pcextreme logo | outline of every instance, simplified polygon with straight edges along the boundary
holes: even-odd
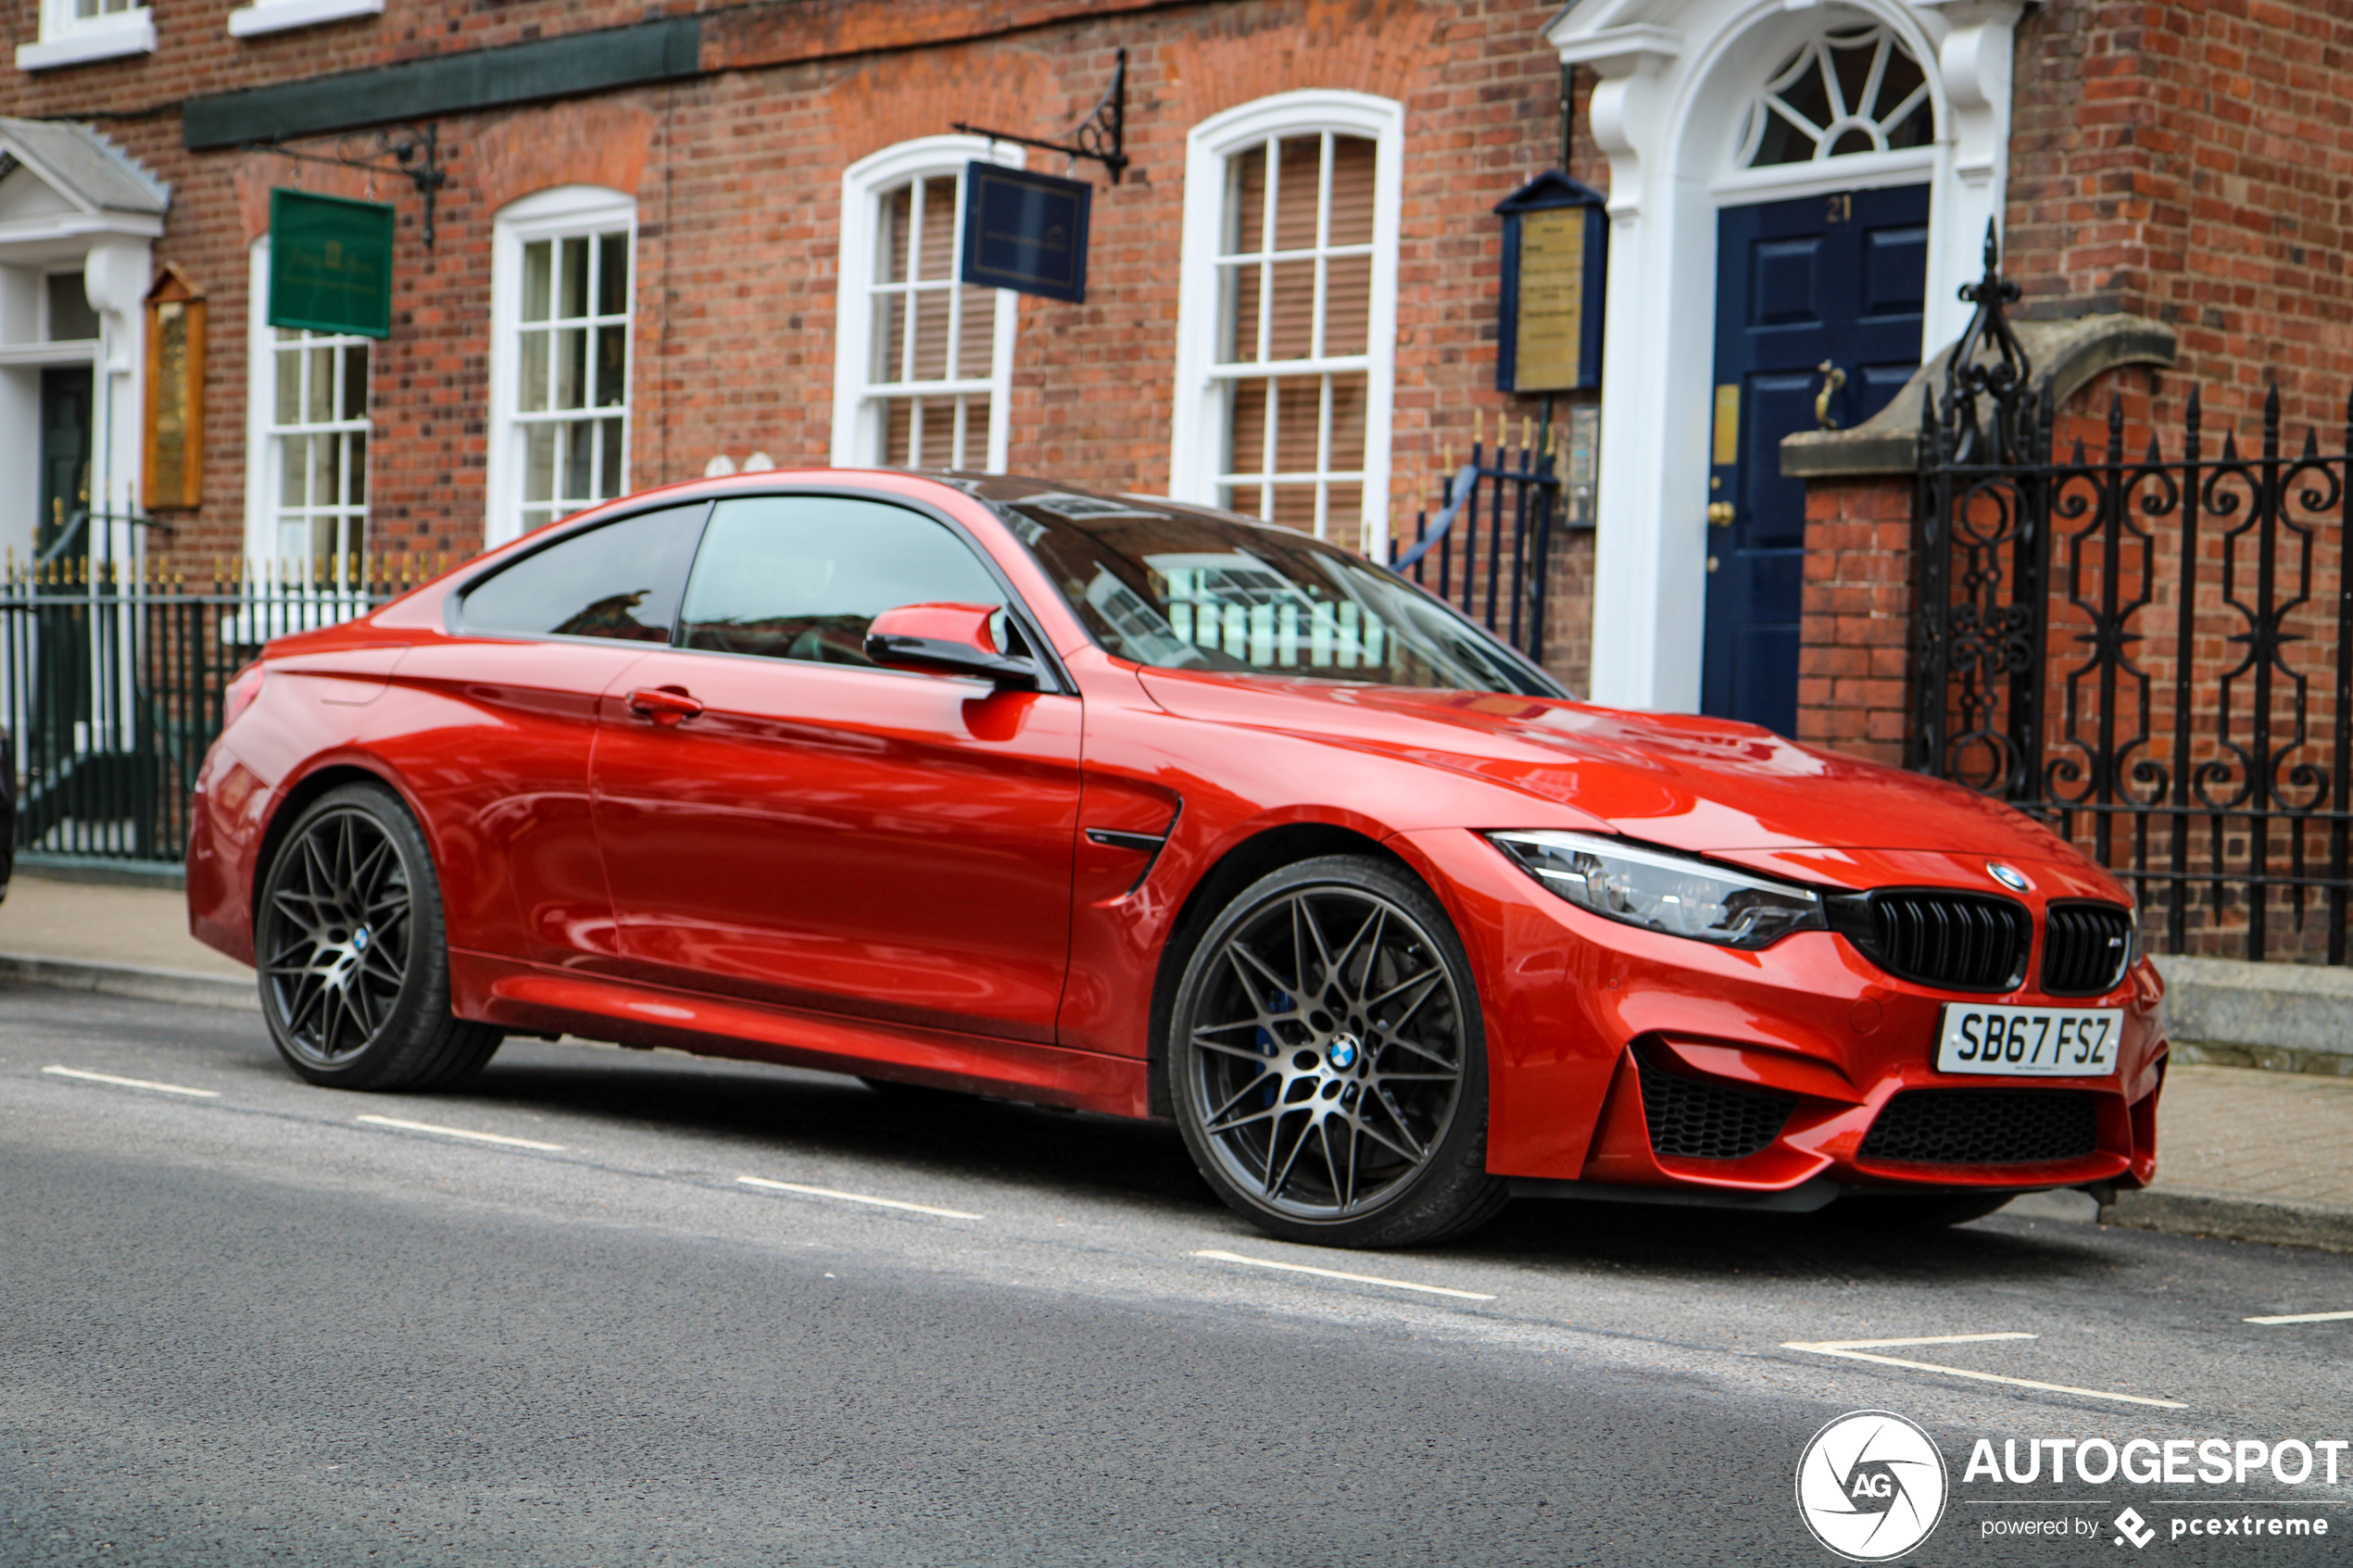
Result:
[[[1924,1429],[1904,1417],[1885,1411],[1859,1411],[1838,1417],[1820,1429],[1805,1448],[1796,1474],[1796,1499],[1801,1517],[1822,1546],[1851,1562],[1879,1562],[1904,1555],[1927,1538],[1938,1525],[1947,1499],[1947,1474],[1942,1454]]]

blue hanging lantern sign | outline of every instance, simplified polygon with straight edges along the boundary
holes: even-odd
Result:
[[[1092,190],[1088,183],[975,160],[967,165],[960,282],[1007,289],[1072,303],[1085,301],[1088,240]]]
[[[1554,170],[1537,177],[1494,207],[1504,220],[1496,385],[1504,393],[1532,394],[1593,389],[1600,386],[1607,247],[1606,198],[1603,194]]]

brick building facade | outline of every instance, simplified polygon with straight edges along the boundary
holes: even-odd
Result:
[[[797,0],[704,11],[421,0],[162,4],[57,25],[75,0],[16,0],[17,33],[38,69],[0,68],[0,113],[20,119],[74,117],[170,194],[144,265],[173,267],[206,296],[209,316],[203,505],[165,514],[149,547],[192,564],[341,547],[459,556],[602,494],[700,475],[711,463],[912,462],[1042,471],[1117,490],[1169,491],[1263,509],[1365,547],[1431,495],[1443,456],[1469,445],[1473,419],[1537,409],[1492,391],[1500,198],[1558,159],[1560,66],[1540,39],[1547,6],[1321,0],[1238,4],[1055,0],[998,5]],[[1221,123],[1235,134],[1209,156],[1239,168],[1272,141],[1290,179],[1282,247],[1300,245],[1302,152],[1333,139],[1326,325],[1330,432],[1301,421],[1322,389],[1314,375],[1223,381],[1181,358],[1229,358],[1181,296],[1216,280],[1184,269],[1188,165]],[[1126,50],[1126,178],[1096,183],[1087,302],[975,296],[960,304],[956,362],[919,363],[937,349],[942,213],[966,159],[1023,155],[950,132],[953,121],[1061,138],[1102,96]],[[397,219],[391,336],[347,344],[346,382],[366,358],[366,410],[254,324],[272,189],[285,185],[393,204]],[[556,437],[556,483],[532,485],[532,342],[527,270],[563,268],[566,237],[619,234],[598,285],[627,270],[626,295],[595,301],[601,314],[547,317],[559,381],[569,332],[624,338],[626,396],[589,392],[571,425],[605,427]],[[375,130],[432,123],[446,172],[429,252],[410,182],[279,156],[371,153]],[[1233,485],[1220,422],[1257,417],[1269,378],[1286,399],[1276,467],[1310,482]],[[909,332],[874,327],[882,295],[862,275],[921,296],[908,318],[929,433],[911,445],[911,400],[865,397]],[[40,40],[117,30],[146,17],[153,45],[77,63],[44,63]],[[33,543],[35,495],[0,495],[0,530],[21,553]],[[918,221],[915,191],[933,227],[912,261],[880,253]],[[1189,451],[1172,447],[1178,402],[1225,401],[1191,421]],[[128,440],[118,444],[113,509],[132,510]],[[1571,621],[1588,534],[1564,550]],[[1579,680],[1586,640],[1572,623],[1554,638]],[[309,453],[300,496],[286,473],[290,443]],[[27,268],[64,271],[79,259],[54,246]],[[257,32],[276,12],[329,19]],[[1063,173],[1063,158],[1029,152],[1028,167]],[[1268,264],[1280,317],[1287,266]],[[1315,345],[1269,344],[1277,359]]]
[[[2353,154],[2345,88],[2353,20],[2322,2],[2163,6],[2090,0],[1875,0],[1787,8],[1721,0],[786,0],[710,8],[395,0],[12,0],[16,64],[0,67],[0,113],[19,129],[0,187],[0,537],[21,555],[69,492],[103,512],[138,513],[144,292],[168,263],[209,310],[202,505],[157,515],[145,547],[187,568],[325,548],[461,555],[579,502],[749,461],[963,461],[1259,508],[1371,549],[1410,527],[1480,420],[1529,418],[1540,406],[1493,391],[1500,198],[1561,158],[1560,70],[1573,67],[1574,176],[1608,192],[1612,224],[1598,533],[1568,535],[1555,569],[1554,667],[1603,700],[1737,712],[1886,754],[1901,743],[1910,483],[1883,441],[1829,442],[1809,469],[1779,465],[1781,436],[1831,419],[1853,433],[1967,319],[1954,294],[1994,218],[2034,318],[2120,315],[2153,332],[2072,395],[2079,410],[2125,388],[2136,417],[2166,430],[2193,382],[2215,412],[2247,417],[2276,380],[2292,424],[2337,419],[2353,364],[2341,225]],[[955,120],[1055,138],[1096,105],[1126,49],[1127,178],[1097,183],[1088,302],[948,305],[912,226],[968,157],[1014,156],[949,133]],[[283,185],[392,203],[398,215],[390,337],[289,346],[254,325],[271,190]],[[1854,295],[1881,347],[1768,364],[1728,334],[1756,289],[1797,287],[1788,268],[1733,287],[1728,222],[1856,201],[1886,207],[1855,274],[1806,273],[1806,288]],[[1217,229],[1270,209],[1251,157],[1315,141],[1333,229],[1262,265],[1266,289],[1322,267],[1332,344],[1216,342]],[[447,175],[429,251],[409,182],[281,156],[371,150],[377,131],[432,124]],[[1273,467],[1236,432],[1261,412],[1279,447],[1311,427],[1275,420],[1268,383],[1298,410],[1323,399],[1315,457]],[[69,420],[73,368],[87,368],[88,481],[44,462],[44,420]],[[1757,378],[1723,445],[1721,386]],[[1776,508],[1748,576],[1730,546]],[[1815,241],[1767,235],[1758,256]]]

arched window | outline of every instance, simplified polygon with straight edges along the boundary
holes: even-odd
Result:
[[[1927,80],[1919,63],[1886,27],[1875,25],[1827,33],[1795,51],[1766,83],[1748,115],[1735,168],[1760,168],[1926,146],[1933,138],[1933,113]]]
[[[861,160],[844,174],[832,459],[837,466],[1003,470],[1008,448],[1007,410],[1018,302],[1013,293],[957,283],[966,165],[975,158],[1020,166],[1020,148],[955,134],[904,143]]]
[[[376,346],[371,338],[270,326],[267,321],[271,238],[266,234],[252,246],[248,362],[247,554],[255,561],[306,562],[305,573],[327,571],[340,583],[366,552],[367,478],[371,359]]]
[[[635,201],[622,193],[586,186],[565,186],[527,196],[499,212],[494,226],[488,542],[495,544],[627,492],[633,357]]]
[[[1379,559],[1386,543],[1403,122],[1400,105],[1349,92],[1284,94],[1215,117],[1191,132],[1187,172],[1172,490],[1176,496],[1225,507],[1363,548]]]

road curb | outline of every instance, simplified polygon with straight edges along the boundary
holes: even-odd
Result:
[[[0,982],[98,993],[191,1006],[257,1011],[259,1006],[255,982],[198,972],[0,952]]]
[[[2145,1189],[2120,1192],[2098,1212],[2100,1223],[2169,1233],[2219,1237],[2353,1254],[2353,1209],[2291,1201]]]

